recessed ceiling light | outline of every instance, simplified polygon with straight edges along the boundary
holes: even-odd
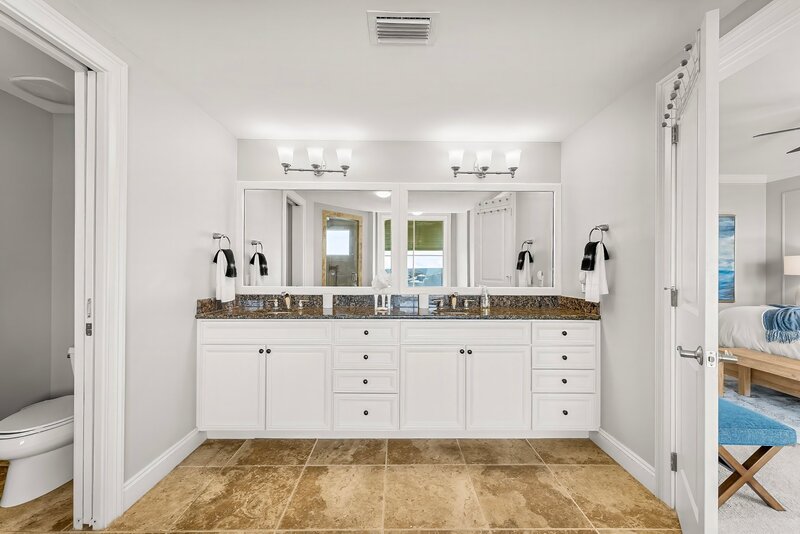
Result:
[[[392,191],[376,191],[374,194],[380,198],[384,199],[388,198],[392,195]]]
[[[9,79],[10,83],[19,89],[31,95],[55,104],[70,105],[74,105],[74,96],[73,91],[54,80],[46,77],[36,76],[14,76]]]

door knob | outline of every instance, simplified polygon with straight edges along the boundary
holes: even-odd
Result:
[[[698,346],[695,350],[685,350],[682,346],[678,346],[677,349],[679,355],[683,358],[691,358],[696,360],[698,364],[702,366],[704,363],[704,351],[702,346]]]

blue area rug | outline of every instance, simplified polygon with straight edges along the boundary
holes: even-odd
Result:
[[[796,430],[800,443],[800,398],[788,395],[757,385],[753,385],[750,397],[741,396],[736,391],[737,379],[726,376],[724,398],[734,403],[753,410],[792,427]]]

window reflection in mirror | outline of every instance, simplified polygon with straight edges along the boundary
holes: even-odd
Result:
[[[249,286],[370,286],[375,273],[391,264],[390,242],[387,261],[385,255],[384,233],[379,230],[382,219],[388,219],[391,211],[391,197],[377,194],[373,191],[315,191],[293,190],[252,190],[245,190],[244,202],[243,263],[246,267],[243,282]],[[251,261],[260,247],[251,243],[260,241],[268,268],[268,274],[264,275],[252,268]]]
[[[465,192],[410,191],[409,196],[407,274],[408,287],[549,287],[553,286],[554,193],[550,192]],[[391,221],[384,221],[385,235]]]

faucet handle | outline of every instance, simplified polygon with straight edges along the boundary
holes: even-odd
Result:
[[[463,301],[463,305],[464,309],[469,309],[471,304],[473,304],[477,301],[474,299],[464,299]]]
[[[297,303],[298,309],[302,309],[304,308],[304,304],[308,302],[308,300],[302,299],[300,301],[299,299]]]
[[[274,309],[278,309],[279,307],[279,300],[278,298],[274,298],[272,301],[272,304]]]

